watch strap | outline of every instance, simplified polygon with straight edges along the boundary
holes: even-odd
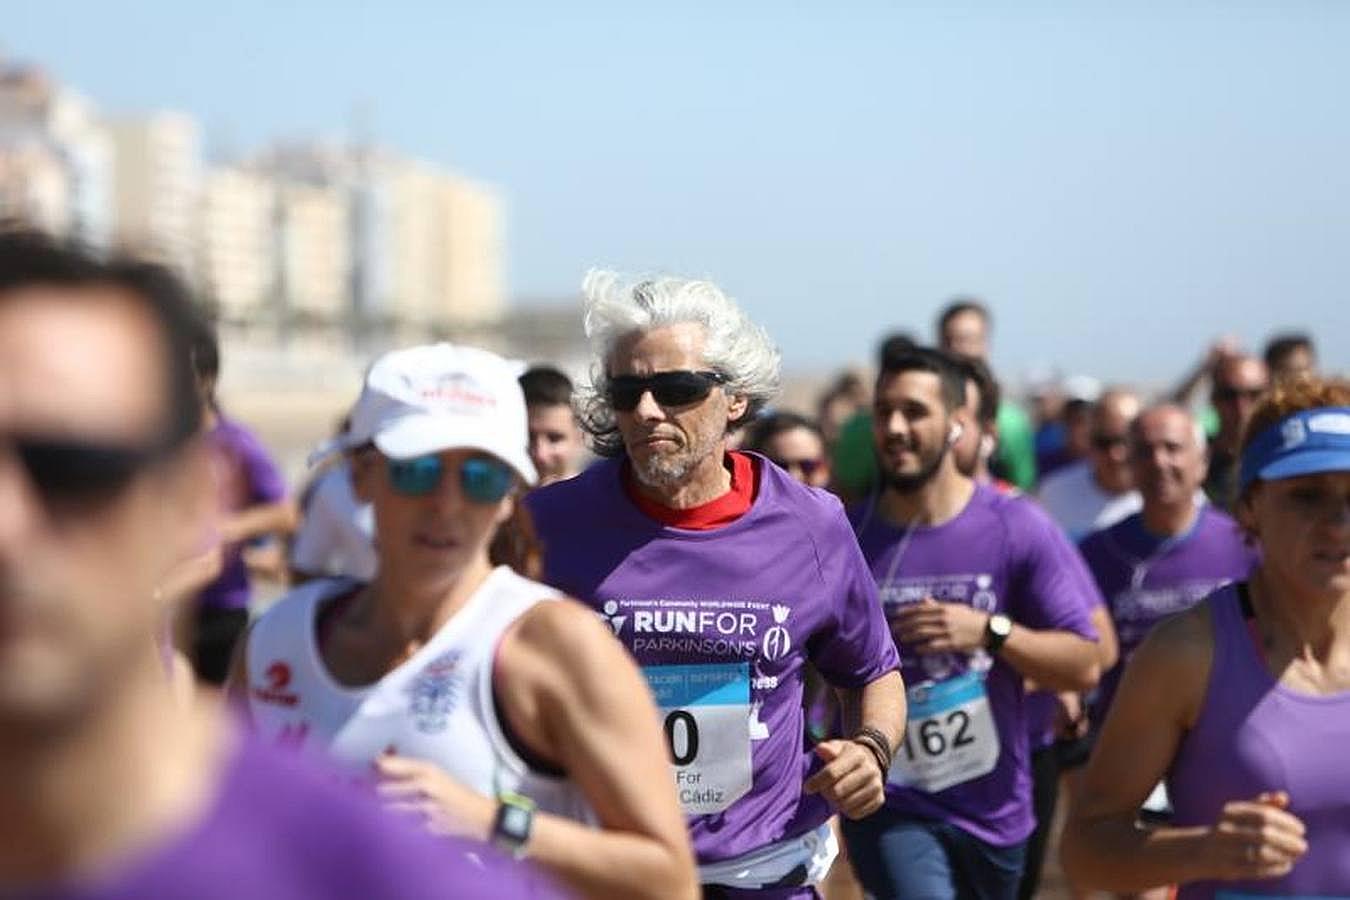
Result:
[[[525,796],[508,792],[498,795],[498,806],[494,818],[490,835],[490,842],[499,849],[517,858],[523,856],[531,834],[536,808],[534,801]]]
[[[1002,647],[1008,638],[1011,630],[1011,620],[1005,615],[998,613],[993,613],[988,617],[985,628],[984,641],[984,648],[991,653],[997,653]],[[1007,630],[1002,632],[995,627],[995,621],[1006,622],[1009,626]]]

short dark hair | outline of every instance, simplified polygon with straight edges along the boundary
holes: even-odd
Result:
[[[904,353],[918,345],[912,334],[904,331],[896,331],[885,335],[877,346],[877,365],[879,369],[885,367],[887,358]]]
[[[818,424],[813,420],[803,415],[790,411],[778,411],[758,417],[749,424],[744,448],[763,452],[771,440],[779,434],[800,428],[808,430],[814,434],[824,443],[824,435]]]
[[[192,338],[191,355],[194,370],[199,380],[214,380],[219,377],[220,365],[220,356],[219,343],[214,325],[203,316],[199,316]]]
[[[1296,351],[1305,350],[1311,354],[1315,354],[1315,347],[1312,337],[1304,332],[1287,332],[1275,335],[1266,344],[1263,354],[1263,358],[1268,368],[1272,370],[1279,368],[1287,357]]]
[[[951,320],[964,313],[975,313],[983,320],[986,326],[992,325],[992,316],[987,306],[974,297],[957,297],[948,303],[941,311],[937,319],[937,337],[941,338]]]
[[[18,224],[0,224],[0,296],[30,287],[47,286],[71,289],[109,288],[120,289],[135,300],[152,321],[161,338],[162,372],[166,406],[161,440],[169,447],[178,446],[199,429],[202,414],[194,377],[191,348],[201,317],[192,304],[191,295],[178,277],[162,266],[127,257],[103,260],[83,246]]]
[[[940,381],[942,401],[947,412],[953,412],[964,404],[965,376],[957,360],[951,355],[936,348],[919,346],[884,361],[878,375],[877,386],[885,379],[907,372],[916,371],[927,372],[937,375]]]
[[[532,367],[518,378],[527,406],[570,406],[573,393],[573,385],[568,376],[558,369],[551,366],[543,365]]]
[[[1067,400],[1062,408],[1060,416],[1061,421],[1066,422],[1077,417],[1088,418],[1092,415],[1095,404],[1091,401],[1079,397]]]
[[[998,410],[1001,402],[1001,388],[990,367],[982,360],[965,356],[955,358],[956,363],[961,371],[965,380],[975,383],[980,399],[976,413],[979,422],[982,426],[996,423]]]

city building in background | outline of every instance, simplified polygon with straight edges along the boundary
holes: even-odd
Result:
[[[0,59],[0,217],[16,217],[57,233],[75,236],[95,247],[107,247],[113,236],[114,149],[109,134],[96,117],[89,101],[77,92],[57,84],[38,68],[6,64]]]
[[[25,220],[57,234],[75,236],[98,247],[127,249],[169,264],[185,276],[219,320],[223,340],[245,346],[248,353],[276,351],[372,353],[396,343],[470,334],[485,343],[498,343],[505,310],[503,204],[495,189],[439,167],[360,141],[349,145],[314,141],[284,142],[214,165],[204,161],[202,127],[191,115],[166,110],[138,116],[100,117],[87,100],[37,68],[0,62],[0,216]]]
[[[157,112],[143,117],[110,119],[105,124],[113,146],[113,221],[117,245],[169,265],[187,277],[195,280],[196,247],[202,235],[199,223],[203,167],[200,128],[192,117],[175,112]]]
[[[197,250],[197,279],[200,293],[212,303],[220,320],[236,330],[245,330],[251,324],[262,327],[273,327],[277,323],[274,311],[278,280],[275,246],[276,193],[270,178],[241,168],[221,166],[209,169],[203,179],[200,220],[201,236]]]

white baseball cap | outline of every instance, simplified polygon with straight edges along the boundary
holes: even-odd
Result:
[[[1103,391],[1101,382],[1096,378],[1085,375],[1071,375],[1063,380],[1062,389],[1067,399],[1095,403],[1100,397]]]
[[[392,351],[378,358],[367,371],[361,395],[351,413],[349,430],[320,446],[309,458],[313,461],[372,442],[387,458],[408,459],[449,449],[476,449],[490,453],[510,465],[528,485],[537,482],[537,472],[528,455],[527,409],[518,379],[526,368],[523,362],[509,360],[487,350],[442,342]]]

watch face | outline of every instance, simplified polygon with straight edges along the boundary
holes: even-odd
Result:
[[[531,818],[530,811],[519,807],[507,805],[503,808],[501,820],[502,831],[509,835],[516,836],[523,836],[528,830]]]
[[[997,614],[991,617],[989,624],[990,630],[1001,637],[1005,637],[1010,634],[1012,627],[1012,622],[1010,618],[1005,615]]]

